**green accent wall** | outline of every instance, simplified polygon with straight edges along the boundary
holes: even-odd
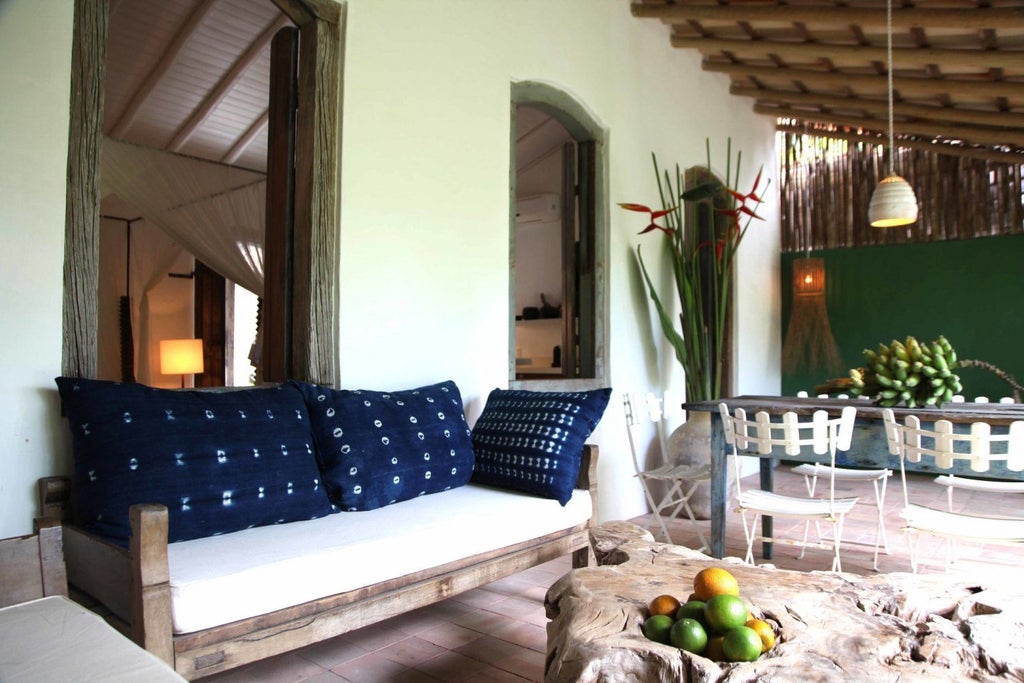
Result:
[[[910,335],[927,342],[945,334],[960,357],[986,361],[1011,374],[1020,383],[1024,383],[1024,234],[968,240],[827,250],[810,253],[825,260],[827,312],[844,368],[863,366],[862,350]],[[988,371],[972,368],[958,370],[967,400],[980,395],[996,398],[1013,394],[1009,386]],[[792,300],[792,269],[794,260],[804,257],[803,253],[782,254],[781,265],[783,332],[788,331]],[[792,395],[801,390],[811,391],[828,378],[799,369],[793,373],[782,373],[783,395]]]

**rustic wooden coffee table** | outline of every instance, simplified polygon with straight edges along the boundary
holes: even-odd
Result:
[[[905,681],[1023,680],[1024,665],[1024,590],[1018,585],[987,585],[939,575],[883,574],[865,577],[824,572],[800,572],[745,565],[735,558],[718,560],[684,547],[655,543],[651,534],[632,524],[614,521],[593,529],[591,539],[599,566],[572,570],[548,590],[546,682],[683,681]],[[649,599],[666,592],[684,600],[692,590],[692,576],[708,566],[724,566],[735,575],[753,614],[774,624],[779,635],[775,648],[755,662],[736,664],[714,662],[646,639],[640,631]]]

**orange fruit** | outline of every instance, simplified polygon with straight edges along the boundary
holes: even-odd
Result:
[[[720,662],[725,660],[725,656],[723,650],[723,646],[724,636],[713,636],[715,637],[710,637],[703,653],[703,656],[711,660]]]
[[[694,594],[697,600],[706,602],[717,595],[728,595],[739,596],[738,582],[735,577],[727,570],[717,567],[711,567],[700,571],[693,579]]]
[[[704,620],[710,630],[717,635],[727,634],[730,630],[744,625],[747,620],[747,611],[745,603],[739,596],[723,594],[712,597],[706,604],[704,610]]]
[[[649,616],[660,615],[666,615],[672,618],[681,605],[676,597],[665,594],[658,596],[651,601],[648,607]]]
[[[704,628],[697,620],[690,618],[683,618],[673,624],[670,631],[670,644],[682,650],[696,654],[701,654],[707,645],[708,637]]]
[[[674,623],[672,617],[665,615],[652,615],[646,619],[643,625],[643,633],[650,640],[665,644],[669,644],[670,631]]]
[[[722,644],[723,652],[727,660],[733,662],[749,662],[756,661],[761,654],[762,641],[760,636],[754,630],[744,626],[738,626],[725,634]]]
[[[743,625],[757,632],[762,642],[762,652],[766,652],[774,646],[775,642],[775,634],[770,624],[763,620],[751,618]]]

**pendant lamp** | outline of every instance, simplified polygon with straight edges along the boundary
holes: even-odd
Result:
[[[868,213],[870,224],[875,227],[895,227],[911,224],[917,220],[918,212],[917,200],[912,189],[907,181],[895,173],[895,157],[893,112],[892,15],[891,0],[887,0],[886,6],[887,16],[887,79],[889,158],[889,175],[880,181],[872,196],[869,206]]]

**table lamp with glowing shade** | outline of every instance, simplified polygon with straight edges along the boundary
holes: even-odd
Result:
[[[185,388],[185,375],[204,372],[203,352],[202,339],[168,339],[160,341],[160,373],[166,375],[181,374],[181,388]]]

